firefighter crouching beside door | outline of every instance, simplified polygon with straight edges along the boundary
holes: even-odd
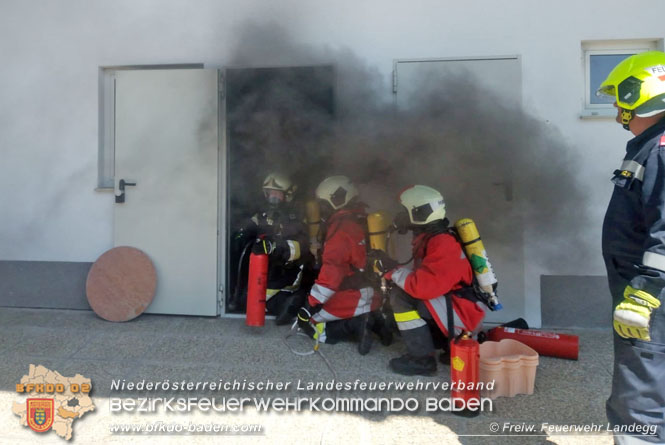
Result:
[[[485,313],[473,297],[465,298],[472,291],[473,272],[458,240],[449,231],[444,198],[437,190],[423,185],[415,185],[403,191],[399,198],[404,211],[396,216],[395,224],[400,232],[413,231],[412,249],[413,257],[413,268],[397,267],[395,262],[385,255],[381,255],[380,267],[387,271],[385,278],[394,282],[389,294],[396,323],[407,348],[407,354],[391,360],[388,364],[393,372],[405,375],[432,375],[437,368],[433,335],[443,341],[441,334],[448,336],[448,319],[452,319],[456,328],[472,332],[479,329]],[[448,313],[448,301],[452,301],[452,313]]]
[[[243,245],[255,240],[251,252],[269,255],[268,279],[266,297],[266,309],[269,314],[276,315],[276,324],[280,325],[288,323],[295,318],[298,310],[304,302],[309,288],[305,286],[311,273],[308,269],[312,259],[309,249],[309,236],[303,213],[294,201],[295,187],[287,176],[279,173],[271,173],[265,179],[262,187],[267,203],[267,210],[256,213],[248,224],[237,236]]]
[[[381,296],[372,289],[371,278],[372,271],[367,269],[366,220],[365,205],[358,200],[358,191],[354,184],[345,176],[333,176],[322,181],[315,192],[321,207],[321,219],[325,226],[325,231],[319,275],[311,289],[307,302],[298,312],[298,325],[306,333],[321,342],[333,344],[343,340],[355,339],[358,343],[358,352],[363,355],[369,352],[373,340],[372,330],[380,335],[383,344],[391,344],[391,334],[384,325],[382,316],[378,310],[381,304]]]

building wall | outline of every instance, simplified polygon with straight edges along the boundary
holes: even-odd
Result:
[[[283,0],[279,2],[251,0],[235,1],[211,0],[171,1],[4,0],[0,6],[0,104],[0,210],[0,260],[90,262],[112,246],[113,193],[95,190],[97,174],[99,66],[199,63],[214,67],[227,65],[237,39],[237,27],[246,21],[272,21],[289,29],[300,43],[317,47],[348,48],[385,77],[387,94],[393,59],[519,54],[522,59],[523,107],[559,132],[570,146],[576,162],[585,167],[579,181],[588,189],[587,222],[580,227],[586,241],[581,250],[597,252],[581,265],[573,251],[569,263],[544,266],[529,261],[537,256],[539,243],[556,243],[531,226],[525,235],[527,315],[534,325],[540,323],[540,275],[604,275],[600,251],[600,224],[611,190],[609,176],[620,158],[629,135],[610,119],[580,120],[584,89],[581,40],[663,38],[662,18],[665,6],[661,0],[646,0],[631,8],[630,20],[626,20],[625,3],[616,0],[541,2],[527,0],[458,2],[424,1],[408,2]],[[570,207],[571,214],[581,211],[570,203],[561,203]]]

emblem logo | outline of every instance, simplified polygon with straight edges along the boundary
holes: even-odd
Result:
[[[51,428],[54,418],[54,399],[30,398],[26,400],[27,415],[27,422],[29,427],[36,432],[46,432]]]
[[[452,365],[455,370],[460,372],[463,371],[464,367],[465,367],[465,363],[459,356],[455,356],[451,361]]]

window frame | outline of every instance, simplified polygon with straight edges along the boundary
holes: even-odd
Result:
[[[583,105],[580,118],[613,118],[617,115],[613,104],[595,104],[591,103],[592,98],[591,85],[591,57],[597,55],[637,54],[643,52],[662,49],[663,43],[663,39],[641,39],[637,40],[582,41],[582,60],[584,76],[583,90]]]

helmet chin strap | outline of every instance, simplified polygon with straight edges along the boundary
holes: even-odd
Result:
[[[625,130],[630,131],[629,124],[632,119],[634,116],[634,110],[626,110],[622,108],[621,111],[621,121],[622,125]]]

